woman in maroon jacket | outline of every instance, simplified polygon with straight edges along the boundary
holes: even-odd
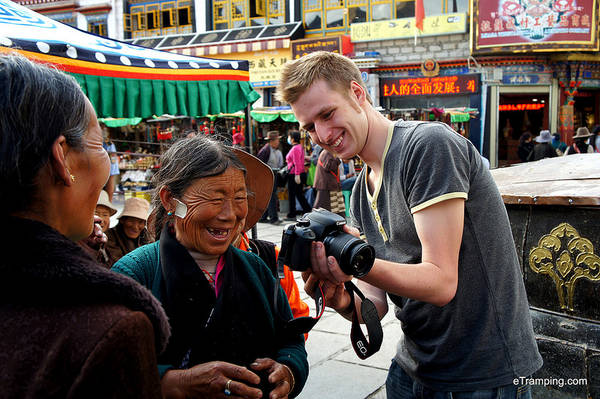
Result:
[[[102,236],[99,226],[94,227],[94,212],[97,200],[109,174],[109,157],[102,147],[102,136],[94,110],[74,79],[54,69],[35,64],[20,56],[0,54],[0,210],[3,223],[0,235],[0,318],[0,396],[6,398],[161,398],[156,359],[157,351],[165,348],[169,333],[168,323],[161,307],[148,291],[129,279],[111,272],[98,264],[75,242],[91,234],[94,229]]]

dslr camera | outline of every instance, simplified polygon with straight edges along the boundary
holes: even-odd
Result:
[[[374,248],[363,241],[343,231],[343,226],[347,223],[344,217],[320,208],[307,213],[294,224],[288,225],[283,232],[281,248],[279,258],[287,266],[296,271],[303,271],[310,267],[310,260],[311,244],[314,240],[323,242],[327,256],[334,256],[343,272],[356,277],[361,277],[365,275],[371,270],[375,257]]]

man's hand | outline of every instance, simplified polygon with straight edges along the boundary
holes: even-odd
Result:
[[[341,270],[337,261],[334,256],[326,256],[325,248],[323,242],[313,242],[311,248],[311,252],[310,256],[312,272],[316,275],[319,280],[324,281],[328,281],[334,285],[334,286],[352,279],[352,275],[347,275]]]
[[[342,311],[348,308],[350,304],[350,294],[345,290],[344,283],[334,284],[328,281],[322,281],[309,269],[301,273],[305,284],[304,289],[307,294],[314,298],[314,292],[320,284],[323,295],[325,305],[337,311]]]

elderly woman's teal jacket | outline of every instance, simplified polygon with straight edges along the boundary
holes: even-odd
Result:
[[[141,247],[124,256],[113,266],[112,270],[127,275],[149,289],[164,306],[172,328],[172,335],[166,351],[158,357],[161,377],[170,368],[182,369],[210,361],[221,360],[248,367],[255,358],[268,357],[291,368],[295,379],[295,385],[290,397],[296,396],[302,389],[308,376],[308,365],[303,335],[286,333],[284,323],[293,317],[284,292],[277,284],[270,271],[260,258],[254,254],[242,251],[230,246],[225,255],[225,264],[221,289],[217,299],[202,272],[184,247],[164,231],[159,241]],[[275,286],[278,290],[278,301],[274,301]]]

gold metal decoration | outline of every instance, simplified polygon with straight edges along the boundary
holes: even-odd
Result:
[[[529,258],[529,265],[535,273],[549,275],[555,283],[561,308],[573,311],[573,299],[575,288],[575,284],[578,279],[585,278],[594,282],[600,281],[600,257],[594,253],[594,247],[590,240],[581,237],[575,228],[567,223],[561,223],[548,234],[543,236],[539,241],[537,246],[530,251]]]

